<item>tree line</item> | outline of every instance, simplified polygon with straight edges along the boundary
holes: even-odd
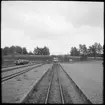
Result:
[[[27,47],[15,46],[6,47],[8,46],[5,47],[0,49],[2,50],[1,53],[2,51],[2,55],[9,55],[13,54],[11,55],[16,54],[23,54],[36,55],[50,55],[50,52],[48,47],[44,46],[43,48],[39,48],[39,47],[34,48],[34,51],[33,52],[31,51],[28,52],[26,48]]]
[[[104,50],[104,44],[102,47],[100,43],[95,42],[95,43],[87,48],[85,44],[81,45],[83,44],[79,44],[79,48],[73,47],[71,47],[70,54],[72,56],[79,56],[92,57],[96,58],[97,57],[102,57],[103,55],[103,53],[102,53]]]
[[[79,48],[73,47],[71,47],[70,54],[72,56],[78,56],[91,57],[95,57],[93,58],[98,57],[102,57],[103,56],[102,52],[104,52],[104,44],[102,47],[100,43],[96,43],[95,41],[95,43],[87,48],[85,44],[81,45],[83,44],[79,44]],[[17,46],[13,46],[7,47],[7,46],[3,48],[1,48],[2,55],[18,54],[22,54],[37,55],[50,55],[50,51],[48,47],[44,46],[43,48],[38,47],[34,48],[33,52],[31,51],[28,52],[26,48],[26,47]]]
[[[33,54],[34,53],[36,55],[50,55],[50,53],[49,48],[45,46],[44,48],[40,48],[38,47],[34,48]]]

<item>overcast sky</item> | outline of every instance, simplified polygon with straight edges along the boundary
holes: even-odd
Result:
[[[51,55],[52,54],[66,54],[70,52],[71,47],[77,46],[75,47],[79,48],[79,44],[86,44],[87,48],[90,45],[94,44],[94,42],[99,42],[102,46],[104,42],[104,29],[103,25],[104,11],[104,3],[102,2],[80,2],[74,1],[76,2],[66,1],[2,1],[1,4],[2,4],[1,11],[1,47],[4,48],[5,46],[18,45],[24,47],[26,47],[28,51],[33,51],[36,46],[41,47],[47,46],[50,50]]]

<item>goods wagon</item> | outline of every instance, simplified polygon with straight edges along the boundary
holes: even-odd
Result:
[[[29,60],[25,60],[19,59],[20,60],[16,60],[14,63],[17,65],[21,65],[30,63],[29,62]]]

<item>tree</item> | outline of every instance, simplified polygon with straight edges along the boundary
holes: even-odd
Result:
[[[88,50],[87,49],[86,45],[84,43],[83,45],[79,44],[79,49],[81,54],[87,55]]]
[[[49,48],[45,46],[44,45],[43,51],[43,55],[50,55]]]
[[[103,52],[102,57],[104,57],[104,44],[103,47]]]
[[[94,58],[95,60],[96,56],[96,52],[97,54],[96,50],[96,46],[94,45],[93,45],[89,47],[91,49],[89,49],[91,53],[91,54]]]
[[[91,56],[92,58],[93,54],[92,46],[89,46],[88,51],[88,56]]]
[[[5,50],[2,48],[1,49],[1,53],[3,57],[4,53],[3,51]]]
[[[15,50],[15,46],[11,46],[9,49],[9,53],[12,54],[14,54]]]
[[[103,55],[104,53],[104,44],[103,46]]]
[[[24,54],[28,54],[27,49],[24,47],[23,46],[22,53]]]
[[[100,43],[98,45],[97,52],[99,56],[103,53],[102,52],[103,49]]]
[[[33,54],[34,53],[36,55],[49,55],[50,54],[49,50],[46,46],[43,48],[38,48],[40,47],[34,48]]]
[[[22,54],[22,48],[20,46],[16,46],[16,53],[21,54]]]
[[[79,45],[79,47],[81,58],[79,59],[83,60],[87,60],[87,59],[88,55],[87,57],[88,51],[88,50],[85,44],[81,45],[80,43]]]
[[[96,43],[96,42],[91,46],[89,46],[88,53],[89,56],[93,56],[94,58],[94,60],[97,56],[101,56],[102,50],[103,50],[101,44],[100,43]]]
[[[28,54],[30,55],[34,55],[33,54],[30,50]]]
[[[36,55],[40,55],[39,48],[37,47],[36,49],[35,47],[33,53]]]
[[[4,47],[3,52],[4,55],[8,55],[9,51],[9,47]]]
[[[70,52],[71,54],[71,56],[79,56],[80,53],[76,47],[72,47]]]

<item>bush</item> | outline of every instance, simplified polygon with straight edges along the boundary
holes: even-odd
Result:
[[[86,55],[81,55],[80,58],[80,60],[87,60],[88,56]]]

